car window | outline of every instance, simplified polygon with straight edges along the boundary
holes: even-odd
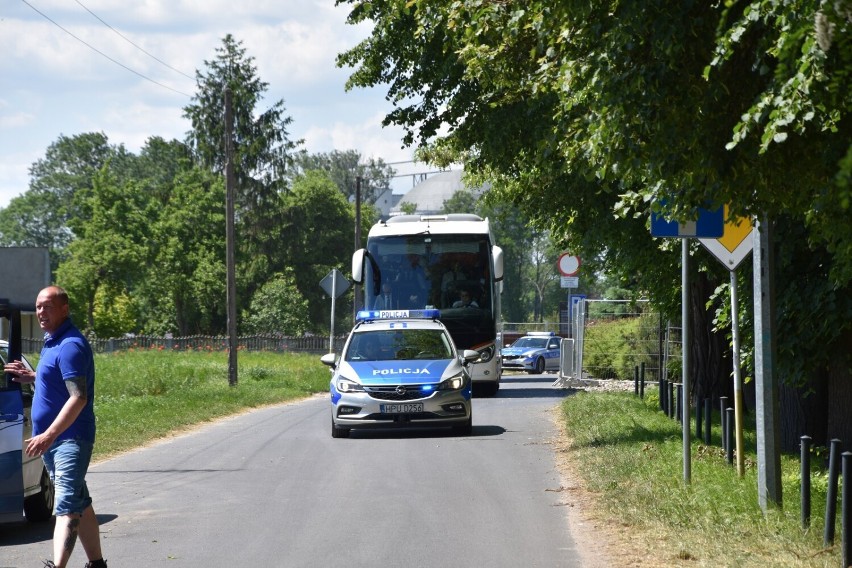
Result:
[[[545,348],[547,339],[546,338],[526,337],[522,337],[515,342],[511,347],[525,348],[523,349],[538,348]]]
[[[355,333],[351,339],[344,360],[349,361],[376,361],[410,359],[447,359],[452,357],[451,343],[448,335],[439,329],[427,329],[423,330],[408,330],[404,331],[394,330],[371,331]]]

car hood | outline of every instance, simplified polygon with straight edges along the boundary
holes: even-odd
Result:
[[[526,356],[528,357],[544,351],[539,348],[521,348],[507,347],[502,349],[501,350],[501,355],[506,356]]]
[[[454,360],[395,360],[391,361],[343,362],[340,369],[340,374],[348,378],[356,378],[362,384],[366,386],[380,386],[389,384],[403,385],[439,383],[446,378],[460,374],[463,369],[460,363]]]

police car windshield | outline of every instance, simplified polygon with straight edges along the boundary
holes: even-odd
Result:
[[[345,356],[345,361],[377,361],[423,359],[448,359],[452,357],[452,351],[447,334],[438,329],[409,329],[404,331],[394,330],[369,331],[356,333],[351,340]]]
[[[545,348],[547,344],[548,338],[546,337],[522,337],[517,340],[512,346],[512,347],[528,349],[533,348]]]

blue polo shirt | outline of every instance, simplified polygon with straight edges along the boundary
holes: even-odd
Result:
[[[58,436],[57,440],[75,438],[95,442],[95,419],[93,407],[94,395],[94,362],[91,348],[87,340],[68,317],[53,334],[47,333],[36,371],[35,393],[32,406],[33,436],[45,432],[56,418],[64,405],[70,397],[65,381],[77,377],[85,377],[87,384],[87,404],[78,417],[67,429]]]

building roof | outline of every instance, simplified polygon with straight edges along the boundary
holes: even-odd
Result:
[[[458,191],[466,188],[462,180],[463,170],[453,170],[432,175],[405,194],[391,210],[390,215],[398,215],[403,213],[400,205],[407,203],[416,205],[415,214],[435,214],[443,212],[444,202],[448,200]],[[474,193],[478,196],[485,192],[485,187],[473,188]]]

